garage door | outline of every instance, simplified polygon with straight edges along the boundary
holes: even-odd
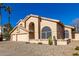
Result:
[[[12,41],[16,41],[16,35],[12,35],[11,37]]]
[[[28,41],[27,36],[27,34],[18,34],[17,37],[17,41]]]

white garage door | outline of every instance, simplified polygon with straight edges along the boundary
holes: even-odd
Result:
[[[11,37],[12,41],[16,41],[16,35],[12,35]]]
[[[17,41],[28,41],[27,36],[27,34],[18,34],[17,37]]]

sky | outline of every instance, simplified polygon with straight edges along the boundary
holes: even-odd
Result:
[[[26,16],[30,14],[33,14],[41,16],[50,18],[59,20],[65,24],[65,25],[69,25],[72,24],[72,21],[77,18],[79,18],[79,4],[75,3],[6,3],[8,4],[5,3],[2,5],[9,6],[12,8],[11,14],[11,18],[10,21],[13,26],[15,26],[17,22],[21,19],[22,19]],[[8,22],[8,16],[7,12],[3,9],[2,10],[2,24],[4,24]]]

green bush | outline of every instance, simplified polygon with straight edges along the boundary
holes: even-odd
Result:
[[[6,40],[6,41],[10,40],[10,34],[8,32],[4,32],[6,33],[3,33],[3,38],[7,39]]]
[[[26,44],[30,44],[30,42],[26,42]]]
[[[42,42],[38,42],[38,44],[42,44]]]
[[[53,44],[52,37],[49,37],[48,40],[48,44],[51,45]]]
[[[79,50],[79,46],[76,46],[75,50]]]
[[[79,54],[77,53],[73,53],[73,56],[79,56]]]

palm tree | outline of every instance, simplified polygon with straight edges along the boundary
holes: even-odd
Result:
[[[11,26],[10,22],[10,18],[11,12],[11,8],[12,7],[8,6],[4,9],[8,12],[8,32],[10,32],[10,24]]]

